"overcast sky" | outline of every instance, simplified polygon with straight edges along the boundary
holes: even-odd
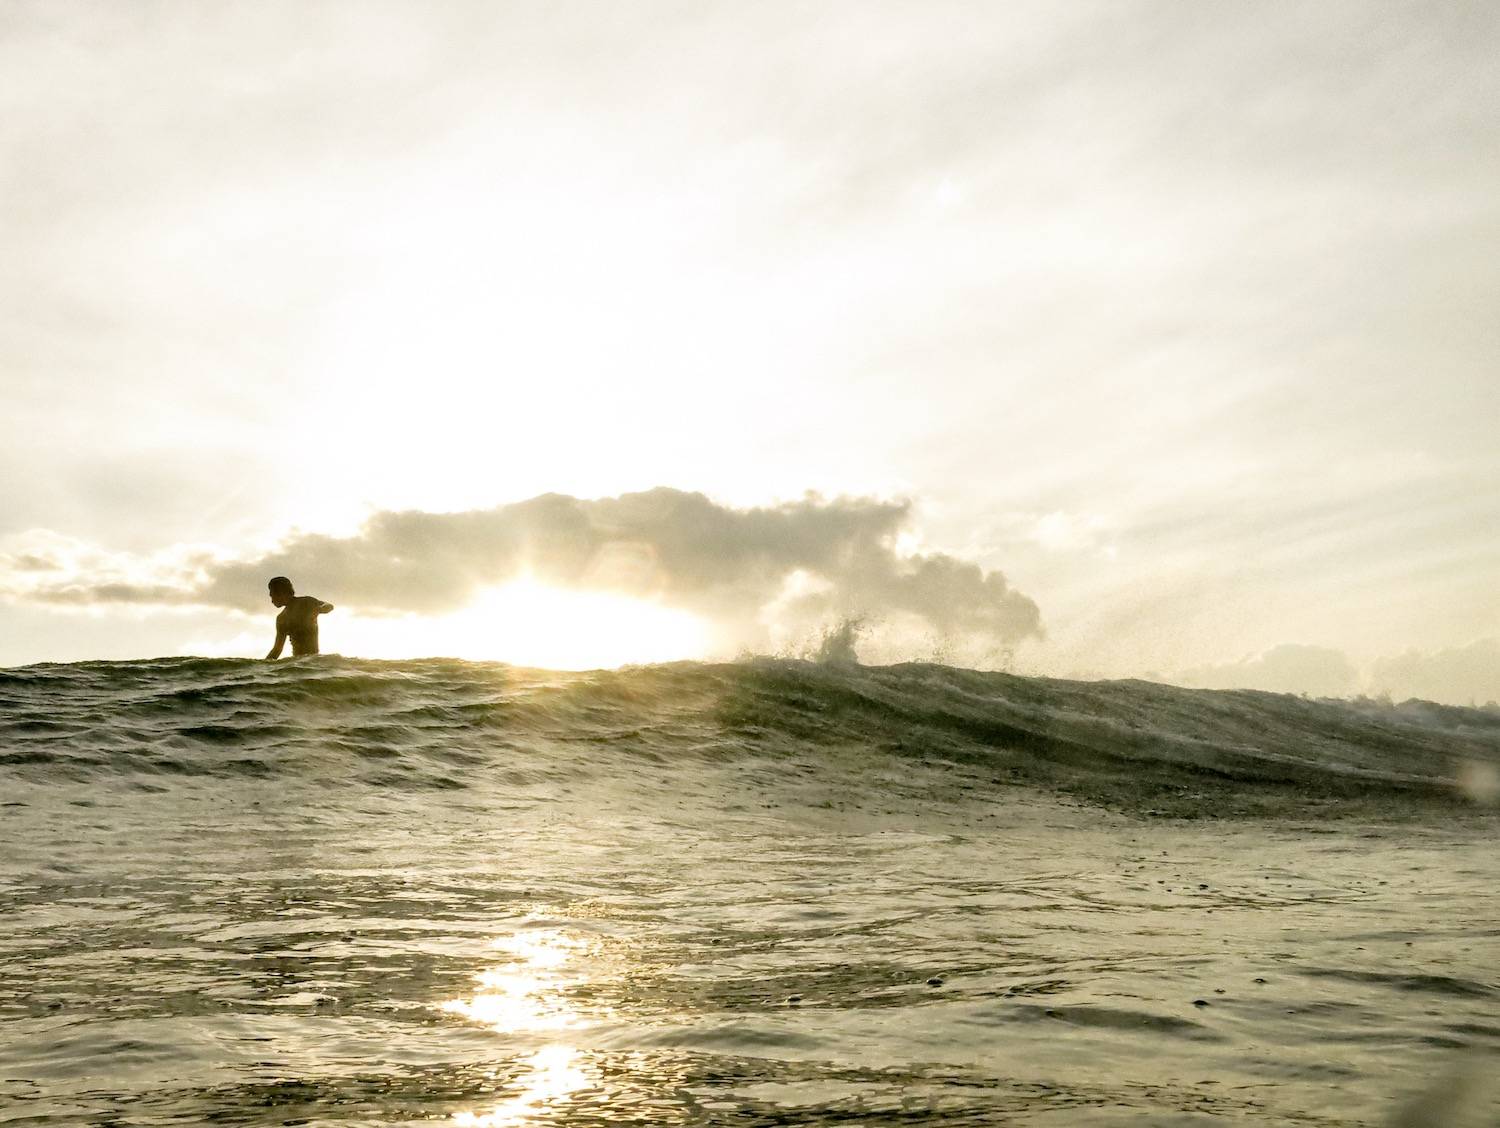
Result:
[[[843,532],[750,586],[732,618],[766,620],[765,601],[832,587],[872,614],[945,616],[897,584],[905,562],[963,578],[950,611],[988,607],[1016,668],[1064,675],[1161,677],[1322,693],[1388,688],[1459,700],[1500,698],[1500,192],[1500,9],[1491,4],[1126,2],[952,3],[29,3],[0,0],[0,664],[232,649],[273,633],[255,568],[272,559],[347,614],[416,610],[296,554],[300,545],[342,543],[345,563],[376,544],[395,514],[480,514],[462,528],[503,526],[518,501],[557,492],[593,514],[657,486],[696,495],[730,527],[806,510],[814,522],[891,505],[867,573],[817,571]],[[712,617],[724,608],[683,597],[666,563],[657,584],[618,589]],[[453,591],[507,575],[475,565]],[[243,600],[222,596],[226,575],[252,588]]]

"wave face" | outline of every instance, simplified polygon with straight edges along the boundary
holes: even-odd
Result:
[[[669,780],[707,764],[739,763],[778,779],[819,777],[851,797],[914,785],[898,778],[905,765],[935,789],[962,779],[963,789],[1036,786],[1128,812],[1189,816],[1388,810],[1484,803],[1500,778],[1500,714],[1491,709],[1321,701],[1255,691],[1192,690],[1139,681],[1075,682],[917,664],[860,668],[764,658],[728,664],[681,663],[578,674],[440,659],[388,662],[322,656],[280,663],[187,658],[43,665],[0,671],[0,767],[34,781],[182,777],[295,778],[347,788],[461,789],[498,778],[521,784],[648,772]]]
[[[1123,1128],[1144,1124],[1379,1125],[1398,1101],[1416,1101],[1403,1123],[1470,1123],[1440,1111],[1464,1093],[1486,1125],[1500,1108],[1487,1057],[1500,1051],[1495,815],[1468,797],[1497,765],[1497,717],[1484,711],[1312,702],[1269,694],[1195,691],[1136,682],[1072,683],[918,665],[867,668],[768,660],[563,674],[453,661],[371,662],[328,656],[275,663],[189,659],[37,666],[0,672],[0,1121],[33,1125],[391,1125],[750,1126],[1055,1124]]]

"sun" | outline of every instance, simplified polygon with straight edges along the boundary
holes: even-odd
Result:
[[[576,670],[705,657],[711,645],[707,623],[689,612],[612,593],[561,589],[525,577],[484,591],[464,609],[439,616],[364,617],[354,613],[337,622],[332,616],[324,624],[325,649],[348,655],[379,658],[450,657],[567,670]]]

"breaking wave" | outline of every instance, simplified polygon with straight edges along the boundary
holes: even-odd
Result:
[[[904,800],[921,802],[900,767],[921,765],[924,788],[946,775],[976,799],[988,789],[1039,788],[1129,812],[1192,817],[1450,809],[1492,800],[1500,779],[1500,716],[1494,710],[1317,700],[1260,692],[1187,689],[1139,681],[1074,682],[920,664],[867,667],[765,658],[723,664],[681,663],[572,674],[444,659],[378,661],[322,656],[279,663],[188,658],[40,665],[0,671],[0,768],[33,780],[126,777],[143,787],[167,777],[299,777],[345,788],[465,788],[484,778],[553,779],[613,773],[656,776],[670,789],[674,773],[741,763],[779,773],[836,778],[852,802],[905,786]]]

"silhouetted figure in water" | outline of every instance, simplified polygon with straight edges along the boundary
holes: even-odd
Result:
[[[281,575],[269,580],[268,589],[271,602],[282,609],[276,620],[276,639],[273,647],[266,657],[267,661],[278,659],[288,638],[291,640],[293,656],[314,655],[319,653],[317,616],[334,611],[333,605],[308,596],[296,596],[290,579]]]

